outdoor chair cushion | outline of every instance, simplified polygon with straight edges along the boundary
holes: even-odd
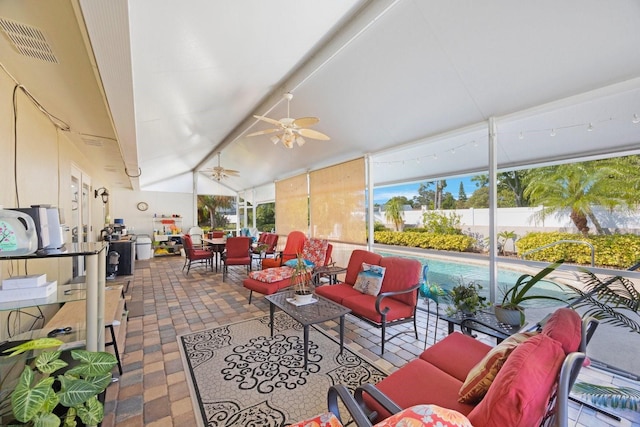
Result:
[[[315,266],[320,266],[324,265],[328,244],[328,240],[314,238],[310,238],[305,240],[302,251],[302,258],[311,262]]]
[[[470,336],[455,331],[439,341],[437,345],[434,345],[425,350],[419,357],[424,360],[436,366],[441,370],[462,382],[465,381],[469,371],[480,362],[485,355],[490,351],[492,347]],[[455,351],[455,357],[452,357],[452,351]]]
[[[363,262],[370,264],[380,264],[380,260],[384,257],[378,254],[363,250],[357,249],[352,251],[345,276],[344,282],[352,286],[355,284]]]
[[[564,307],[556,310],[549,318],[542,329],[542,333],[547,335],[561,343],[564,351],[567,354],[578,350],[580,345],[582,326],[582,320],[579,314],[575,311],[569,308]]]
[[[288,266],[283,266],[281,267],[276,267],[270,268],[265,270],[253,271],[249,273],[249,278],[256,280],[267,283],[272,283],[286,279],[288,279],[292,276],[294,269]]]

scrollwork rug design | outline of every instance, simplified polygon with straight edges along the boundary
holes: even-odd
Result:
[[[270,337],[269,316],[216,327],[198,332],[183,335],[178,338],[197,416],[204,426],[284,426],[326,411],[326,398],[328,387],[339,382],[353,389],[364,382],[375,383],[387,376],[385,372],[351,351],[345,346],[343,353],[339,353],[339,343],[317,328],[311,327],[307,370],[304,369],[304,353],[302,326],[281,311],[275,315],[274,336]]]

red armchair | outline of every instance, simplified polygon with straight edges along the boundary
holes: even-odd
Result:
[[[225,281],[229,266],[238,265],[245,265],[247,269],[247,272],[251,271],[251,255],[250,253],[251,237],[231,237],[227,238],[225,251],[222,255],[223,265],[223,281]]]
[[[192,263],[205,264],[205,270],[207,265],[211,265],[213,271],[213,259],[214,253],[210,250],[194,248],[193,242],[191,237],[188,233],[182,237],[186,258],[182,270],[186,267],[187,269],[186,273],[188,276]]]
[[[306,239],[305,234],[300,231],[293,231],[287,236],[287,240],[284,249],[281,253],[277,254],[275,258],[271,259],[264,259],[262,263],[262,269],[282,266],[287,261],[296,258],[298,253],[301,253]]]

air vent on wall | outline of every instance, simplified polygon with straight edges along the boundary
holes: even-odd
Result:
[[[4,18],[0,18],[0,26],[3,30],[18,52],[29,57],[53,63],[59,63],[44,35],[42,31],[34,27],[12,21]]]

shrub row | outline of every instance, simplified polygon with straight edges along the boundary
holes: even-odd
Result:
[[[376,243],[401,246],[416,247],[426,249],[430,249],[454,251],[462,252],[470,250],[475,240],[471,237],[464,235],[453,235],[429,233],[409,232],[377,231],[374,234],[374,239]]]
[[[533,232],[522,237],[516,243],[517,251],[520,256],[528,251],[562,240],[584,241],[594,246],[595,252],[595,265],[612,267],[620,269],[628,268],[640,260],[640,235],[627,234],[613,235],[592,235],[585,237],[580,234],[576,234],[556,232]],[[591,261],[591,248],[585,244],[563,243],[526,255],[526,259],[550,262],[563,258],[565,262],[590,265]]]

